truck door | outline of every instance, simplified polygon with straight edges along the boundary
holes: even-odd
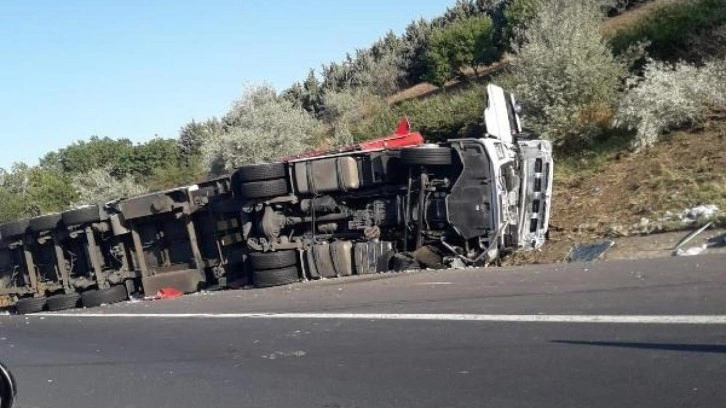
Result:
[[[498,139],[505,143],[510,144],[513,142],[513,135],[521,132],[521,122],[517,112],[516,103],[513,95],[504,91],[501,87],[491,84],[487,86],[487,106],[484,112],[484,118],[488,135]]]

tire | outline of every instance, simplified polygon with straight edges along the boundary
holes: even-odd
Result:
[[[17,315],[18,314],[28,314],[40,312],[45,308],[47,299],[44,295],[40,297],[32,297],[22,298],[17,301],[15,305]]]
[[[124,284],[119,284],[109,288],[94,290],[90,290],[82,293],[81,296],[82,303],[84,307],[95,307],[104,304],[111,304],[120,302],[128,299],[128,294]]]
[[[269,198],[279,196],[287,195],[289,191],[286,179],[275,179],[271,180],[241,183],[238,187],[239,195],[243,198],[251,199],[260,198]]]
[[[295,250],[283,250],[285,251],[265,252],[253,252],[248,255],[251,269],[256,270],[263,270],[284,268],[297,265],[298,256]]]
[[[27,229],[29,224],[29,220],[25,219],[6,223],[0,225],[0,236],[3,239],[24,235]]]
[[[58,311],[67,309],[71,309],[76,307],[80,305],[81,294],[75,293],[61,294],[55,295],[47,298],[47,307],[49,311]]]
[[[286,174],[284,163],[265,163],[241,166],[235,171],[237,180],[242,183],[246,182],[268,180],[281,178],[285,178]]]
[[[61,213],[63,223],[67,226],[93,223],[101,221],[101,213],[98,205],[94,204],[71,210]]]
[[[450,148],[446,147],[437,147],[417,147],[401,149],[401,162],[407,165],[451,165],[452,161],[452,152]]]
[[[255,287],[260,288],[284,285],[294,283],[299,281],[299,270],[297,266],[290,266],[285,268],[262,270],[257,270],[253,271],[253,283]]]
[[[28,225],[28,230],[35,232],[48,231],[57,228],[62,220],[61,214],[49,214],[29,219]]]

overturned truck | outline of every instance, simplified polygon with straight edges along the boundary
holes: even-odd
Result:
[[[25,313],[118,302],[139,291],[151,295],[169,286],[190,294],[203,287],[266,287],[313,279],[383,272],[418,267],[443,267],[449,265],[488,265],[509,252],[539,248],[546,240],[552,187],[553,165],[550,143],[523,131],[513,96],[490,84],[484,119],[487,130],[480,138],[450,139],[444,143],[426,144],[420,134],[410,131],[404,120],[393,135],[333,150],[308,152],[276,162],[242,166],[229,175],[186,186],[0,225],[0,302]]]

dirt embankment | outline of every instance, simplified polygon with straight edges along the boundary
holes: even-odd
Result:
[[[508,263],[549,263],[563,260],[574,244],[596,240],[605,237],[621,237],[646,232],[685,229],[690,227],[673,219],[684,210],[699,205],[712,204],[726,211],[726,123],[722,122],[711,126],[706,130],[672,133],[650,149],[637,153],[616,149],[580,163],[565,162],[556,164],[556,179],[551,217],[550,238],[541,251],[516,255]]]

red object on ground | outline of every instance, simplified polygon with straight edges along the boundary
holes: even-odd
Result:
[[[170,299],[180,297],[183,295],[183,292],[175,288],[160,288],[156,294],[155,298],[160,299]]]
[[[387,148],[397,148],[420,145],[424,143],[423,136],[417,132],[411,132],[409,120],[405,117],[400,120],[394,133],[386,136],[368,141],[346,146],[337,147],[332,149],[317,149],[302,153],[281,158],[280,161],[289,161],[299,159],[316,157],[348,152],[377,150]]]

